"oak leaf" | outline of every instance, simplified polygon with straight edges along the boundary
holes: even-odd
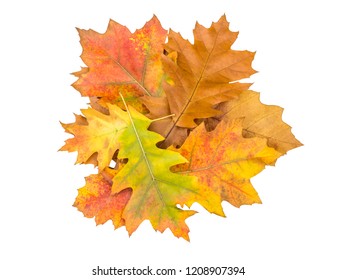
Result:
[[[185,176],[171,172],[170,168],[175,165],[185,163],[186,159],[177,152],[164,149],[157,148],[156,144],[164,139],[163,137],[156,133],[149,131],[148,128],[152,121],[129,106],[128,112],[131,124],[123,133],[120,137],[121,146],[118,156],[119,159],[127,158],[128,160],[124,167],[120,170],[114,178],[113,192],[118,193],[126,189],[131,188],[133,192],[131,197],[124,210],[123,215],[126,228],[131,235],[145,219],[149,220],[155,230],[162,232],[169,228],[175,236],[189,240],[188,234],[189,230],[184,220],[193,215],[196,211],[188,210],[183,210],[177,207],[177,204],[181,206],[185,205],[189,207],[196,201],[210,212],[223,216],[223,213],[219,197],[208,187],[198,183],[197,178],[193,176]]]
[[[116,105],[108,104],[109,115],[104,114],[91,108],[81,110],[84,116],[76,116],[76,120],[75,123],[69,124],[62,124],[66,131],[74,135],[74,137],[67,140],[64,146],[59,150],[73,152],[77,151],[78,154],[76,163],[86,163],[95,161],[93,157],[97,160],[97,164],[100,171],[109,165],[120,145],[119,137],[123,131],[129,124],[129,120],[126,113]]]
[[[107,168],[101,173],[97,174],[93,174],[85,178],[86,183],[84,187],[80,188],[73,206],[83,213],[85,217],[90,218],[95,217],[96,225],[103,224],[111,219],[116,229],[122,226],[124,226],[125,222],[122,216],[125,207],[130,198],[132,191],[131,189],[126,189],[116,194],[112,194],[111,190],[113,182],[113,178],[118,171],[108,168]]]
[[[218,122],[224,119],[224,121],[239,118],[244,118],[243,125],[243,133],[244,137],[261,137],[267,139],[268,146],[275,148],[278,151],[283,154],[290,150],[298,147],[302,145],[294,136],[291,131],[291,127],[287,124],[283,122],[282,118],[283,108],[273,105],[266,105],[260,102],[259,93],[252,91],[245,91],[237,99],[222,103],[216,107],[223,114],[205,121],[207,129],[210,130],[214,129]]]
[[[221,199],[226,201],[237,207],[247,204],[262,203],[259,197],[249,180],[264,169],[266,164],[273,164],[281,154],[272,148],[268,147],[265,139],[257,138],[253,138],[247,139],[242,137],[242,125],[243,119],[235,119],[227,122],[222,120],[213,131],[207,132],[203,124],[193,130],[181,148],[177,150],[186,158],[188,159],[188,163],[182,164],[174,167],[174,171],[180,174],[187,174],[196,176],[201,184],[207,185],[219,195]]]
[[[163,45],[166,39],[167,31],[163,29],[158,19],[154,15],[151,20],[145,24],[143,28],[137,30],[133,33],[126,27],[110,19],[108,27],[105,33],[101,34],[91,30],[86,30],[78,29],[80,40],[83,50],[81,57],[84,63],[88,66],[73,74],[79,79],[72,85],[84,96],[95,97],[99,99],[91,99],[92,103],[100,102],[100,105],[104,108],[106,102],[116,104],[121,102],[119,94],[121,92],[130,105],[131,104],[137,108],[141,108],[141,104],[136,97],[147,95],[154,96],[161,95],[162,87],[163,72],[161,62],[161,55],[163,51]]]
[[[192,128],[197,127],[196,119],[207,118],[220,114],[218,110],[214,109],[214,105],[236,98],[243,91],[248,89],[250,84],[237,82],[238,80],[249,77],[256,72],[251,66],[252,61],[254,57],[254,53],[247,51],[240,51],[232,50],[231,47],[237,38],[238,32],[233,32],[229,30],[229,24],[224,16],[217,22],[212,24],[210,28],[206,28],[197,23],[194,32],[194,45],[187,40],[183,39],[181,35],[171,30],[168,35],[168,41],[163,48],[169,53],[175,52],[177,56],[175,61],[169,56],[162,55],[162,60],[164,72],[168,75],[169,79],[163,84],[165,95],[158,97],[144,96],[142,99],[145,105],[149,109],[151,118],[159,117],[168,114],[175,114],[169,123],[166,119],[161,127],[157,126],[155,131],[167,138],[169,138],[175,127]],[[158,103],[166,104],[160,107],[156,107]],[[164,146],[168,146],[174,140],[172,140]]]
[[[62,127],[64,128],[66,132],[74,135],[74,129],[75,127],[75,131],[77,126],[82,125],[88,125],[87,119],[83,116],[82,115],[74,114],[75,118],[75,122],[74,123],[64,124],[66,123],[61,123]]]

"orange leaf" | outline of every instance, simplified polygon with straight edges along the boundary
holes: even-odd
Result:
[[[88,123],[85,117],[81,115],[75,114],[74,113],[75,118],[75,122],[73,123],[67,124],[61,123],[62,127],[64,128],[66,132],[74,135],[74,128],[76,131],[76,127],[82,125],[88,125]]]
[[[112,194],[111,190],[113,177],[114,177],[117,171],[107,168],[102,173],[90,175],[86,179],[86,185],[78,190],[78,196],[77,196],[73,206],[83,213],[85,217],[90,218],[95,217],[96,225],[103,224],[111,219],[116,229],[126,224],[122,216],[125,207],[131,196],[132,192],[130,188],[124,190],[116,194]]]
[[[137,101],[137,97],[145,95],[160,95],[162,90],[161,86],[163,75],[162,67],[160,57],[163,51],[163,46],[167,32],[162,28],[158,19],[154,16],[150,21],[145,24],[143,28],[139,29],[132,34],[127,28],[112,20],[111,19],[106,32],[103,35],[92,30],[84,30],[78,29],[81,40],[80,41],[83,48],[82,59],[89,68],[84,68],[80,71],[73,74],[79,78],[73,85],[83,96],[96,97],[102,97],[105,102],[116,103],[120,103],[120,98],[119,93],[122,93],[125,99],[132,105],[138,108],[142,105]]]
[[[265,139],[257,138],[253,138],[247,139],[242,137],[242,119],[235,119],[227,122],[223,121],[219,123],[215,130],[207,132],[203,124],[193,130],[181,148],[178,151],[190,162],[184,164],[178,165],[174,168],[175,172],[182,174],[187,174],[196,176],[201,184],[207,185],[223,199],[237,207],[246,204],[261,203],[260,198],[250,182],[250,178],[256,175],[264,169],[266,164],[272,164],[281,154],[272,148],[268,147]]]

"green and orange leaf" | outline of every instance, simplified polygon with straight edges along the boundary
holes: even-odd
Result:
[[[126,189],[131,188],[133,192],[131,197],[123,213],[126,228],[130,234],[134,232],[142,222],[146,219],[150,221],[154,229],[162,232],[169,228],[175,236],[189,240],[188,234],[189,230],[184,220],[195,213],[195,211],[189,210],[183,210],[177,207],[177,203],[182,206],[185,205],[189,207],[195,202],[200,204],[213,214],[223,215],[220,199],[213,191],[206,186],[199,184],[196,177],[179,175],[170,171],[171,167],[178,164],[185,163],[186,159],[177,152],[163,149],[157,148],[156,144],[164,139],[163,137],[156,133],[149,131],[148,128],[152,121],[130,107],[128,113],[132,124],[123,133],[120,137],[121,146],[118,156],[121,159],[128,158],[127,162],[114,179],[113,192],[118,193]]]

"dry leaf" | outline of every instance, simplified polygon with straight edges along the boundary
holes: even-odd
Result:
[[[182,38],[180,34],[170,30],[168,37],[168,41],[164,48],[169,53],[173,52],[177,54],[177,59],[175,60],[168,56],[162,55],[163,66],[164,72],[168,75],[169,79],[164,85],[165,96],[158,97],[161,99],[156,101],[157,97],[145,96],[141,99],[149,110],[153,119],[168,114],[175,114],[169,124],[167,120],[161,126],[157,125],[155,129],[152,127],[150,128],[168,138],[163,146],[167,147],[171,144],[180,145],[183,143],[178,136],[178,141],[171,134],[175,132],[174,127],[193,128],[197,126],[196,119],[207,118],[220,114],[218,110],[214,109],[214,105],[236,98],[240,95],[241,92],[248,89],[250,85],[238,82],[238,80],[249,77],[256,72],[250,67],[255,54],[248,51],[236,51],[231,49],[232,44],[236,41],[238,33],[229,31],[229,24],[224,16],[217,22],[212,24],[209,29],[197,24],[194,30],[194,45]],[[157,106],[158,103],[168,103],[160,107]],[[165,109],[161,111],[158,109]]]
[[[294,136],[291,132],[291,127],[282,121],[283,108],[273,105],[266,105],[261,103],[259,97],[259,93],[252,91],[246,91],[239,96],[239,98],[231,101],[220,104],[216,108],[223,113],[218,117],[206,120],[206,126],[208,130],[212,130],[221,119],[228,120],[239,118],[244,118],[243,125],[243,135],[250,138],[255,137],[261,137],[267,139],[269,146],[274,148],[278,151],[283,154],[290,150],[301,146],[302,145]]]

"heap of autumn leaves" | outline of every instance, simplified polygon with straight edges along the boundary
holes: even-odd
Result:
[[[82,115],[75,115],[75,123],[61,124],[73,137],[67,140],[61,151],[78,152],[77,163],[97,165],[98,172],[87,177],[85,186],[79,189],[74,205],[88,218],[95,217],[96,224],[102,224],[111,219],[116,229],[125,226],[130,236],[144,220],[149,220],[155,230],[162,232],[169,228],[175,236],[189,240],[189,229],[184,220],[197,212],[190,209],[193,203],[198,203],[211,213],[225,217],[221,202],[226,201],[237,207],[262,202],[249,180],[264,169],[266,165],[274,165],[277,159],[288,151],[301,145],[291,132],[291,127],[282,121],[282,108],[261,103],[257,92],[248,89],[251,84],[239,82],[255,73],[251,66],[254,56],[254,52],[234,50],[230,48],[239,34],[231,31],[224,15],[208,28],[195,24],[193,44],[174,31],[163,29],[155,15],[144,27],[132,33],[124,26],[111,20],[105,33],[101,34],[91,30],[78,30],[83,51],[81,57],[86,66],[74,74],[78,79],[72,86],[90,100],[90,106],[82,111]],[[112,160],[117,164],[110,168]]]

